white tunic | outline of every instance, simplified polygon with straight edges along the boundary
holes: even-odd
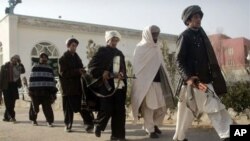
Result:
[[[148,93],[146,95],[145,99],[147,107],[153,110],[163,107],[166,105],[165,102],[164,97],[162,91],[161,85],[158,81],[158,84],[157,82],[153,82],[149,89]]]
[[[166,74],[167,77],[167,72],[165,67],[165,63],[163,59],[162,53],[159,46],[155,43],[154,43],[149,26],[145,30],[143,30],[142,39],[137,45],[137,46],[134,51],[133,60],[133,71],[136,77],[136,78],[133,82],[132,88],[131,99],[131,103],[133,115],[135,120],[137,120],[138,116],[138,112],[141,105],[145,97],[147,96],[148,101],[158,101],[156,97],[152,97],[152,95],[148,95],[147,94],[150,93],[156,88],[151,89],[154,78],[158,71],[161,66],[162,66],[163,70]],[[153,102],[149,102],[152,107],[154,108],[160,106],[158,105],[152,105]],[[161,106],[162,104],[163,103],[159,101]]]

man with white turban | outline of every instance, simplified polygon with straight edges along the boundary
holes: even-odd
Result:
[[[144,128],[149,135],[150,138],[159,138],[159,134],[161,134],[161,130],[157,127],[163,122],[165,116],[166,110],[166,105],[173,107],[173,100],[172,91],[168,75],[163,58],[161,50],[158,44],[157,45],[158,38],[160,31],[159,27],[154,25],[146,27],[143,31],[142,36],[142,40],[138,44],[134,51],[133,62],[133,70],[136,78],[133,82],[131,98],[131,103],[133,115],[136,121],[141,111],[142,116],[144,119]]]
[[[199,117],[200,113],[206,113],[211,121],[213,126],[221,139],[224,141],[229,141],[229,128],[232,123],[232,119],[221,102],[218,96],[227,92],[225,81],[223,77],[219,66],[212,46],[206,34],[201,26],[201,22],[203,15],[200,7],[196,5],[193,5],[188,7],[184,10],[182,15],[182,19],[187,28],[178,38],[177,43],[176,62],[178,71],[181,76],[181,82],[185,85],[180,85],[180,93],[177,93],[179,98],[178,107],[176,129],[175,134],[173,138],[174,141],[188,141],[185,137],[185,133],[189,127],[192,123],[194,117]]]
[[[117,47],[118,42],[121,40],[121,36],[119,32],[112,30],[114,31],[106,31],[105,38],[107,45],[103,47],[100,47],[96,53],[92,58],[88,66],[90,74],[95,78],[101,80],[98,86],[94,90],[96,95],[99,96],[100,111],[98,111],[96,122],[96,126],[95,133],[96,137],[101,137],[101,131],[104,131],[110,118],[111,118],[111,135],[110,140],[125,140],[125,105],[127,85],[126,79],[123,78],[126,76],[126,71],[125,58],[123,54]]]

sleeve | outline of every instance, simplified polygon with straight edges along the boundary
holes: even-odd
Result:
[[[60,58],[59,61],[59,75],[64,78],[80,77],[81,74],[79,70],[81,68],[75,68],[77,69],[71,68],[69,65],[68,66],[66,61],[65,58]],[[82,67],[83,69],[83,64]]]
[[[187,65],[188,56],[187,54],[188,50],[187,52],[188,44],[187,37],[186,37],[183,35],[182,35],[178,38],[177,43],[176,61],[177,69],[179,72],[181,76],[184,80],[185,81],[187,81],[191,76],[191,75],[188,69],[188,63]]]
[[[19,64],[19,69],[22,75],[23,74],[25,73],[25,68],[23,64]]]
[[[103,72],[106,70],[108,71],[110,66],[104,64],[108,64],[106,63],[107,57],[105,60],[105,52],[103,47],[102,47],[100,48],[99,48],[95,55],[92,58],[88,65],[89,72],[94,78],[98,78],[102,76]]]

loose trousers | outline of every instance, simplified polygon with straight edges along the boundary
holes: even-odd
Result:
[[[64,120],[65,126],[66,126],[71,129],[72,127],[73,122],[74,114],[75,113],[79,112],[82,118],[85,125],[89,125],[94,126],[93,119],[94,121],[94,116],[92,112],[91,111],[83,110],[81,108],[81,95],[74,95],[72,96],[64,96],[62,97],[63,103]]]
[[[30,105],[29,115],[29,119],[32,121],[36,121],[37,120],[37,116],[39,112],[39,107],[40,103],[42,105],[42,109],[45,116],[47,122],[49,123],[53,123],[54,121],[54,117],[53,110],[51,104],[50,95],[46,94],[48,95],[42,96],[31,96],[32,101]]]
[[[207,113],[208,116],[211,121],[213,126],[218,134],[220,138],[225,138],[229,137],[230,132],[229,131],[230,126],[233,122],[229,114],[225,108],[221,109],[220,107],[216,107],[216,104],[211,105],[208,100],[208,98],[212,98],[213,97],[209,97],[206,93],[201,92],[198,90],[194,90],[194,95],[197,102],[197,106],[199,110],[200,114],[202,112]],[[185,95],[187,95],[187,91],[186,86],[183,86],[180,95],[180,100],[178,103],[177,119],[176,126],[176,130],[173,139],[176,140],[183,140],[186,136],[186,132],[191,125],[192,125],[192,121],[194,120],[194,116],[190,109],[187,107],[186,102]],[[214,90],[211,84],[208,84],[208,86],[213,92]],[[222,105],[224,104],[220,103],[217,105]],[[218,96],[214,93],[216,97]],[[208,105],[211,107],[206,107]],[[205,111],[203,110],[206,109]]]
[[[100,98],[100,110],[98,113],[96,121],[97,126],[95,127],[98,128],[100,130],[104,131],[107,125],[110,118],[111,118],[111,137],[114,137],[122,139],[125,138],[125,126],[126,112],[125,108],[126,94],[126,90],[124,89],[118,89],[113,96],[105,98]]]
[[[164,119],[166,112],[166,107],[162,107],[157,109],[150,109],[147,105],[143,103],[142,109],[143,113],[144,123],[144,128],[146,131],[146,132],[150,133],[154,132],[154,126],[158,126],[161,125]]]
[[[147,130],[145,131],[150,133],[154,132],[154,126],[158,126],[161,125],[164,119],[166,113],[166,109],[165,98],[164,98],[161,86],[162,85],[158,82],[153,82],[149,89],[149,90],[145,97],[141,106],[142,113],[144,120],[144,129]]]
[[[14,111],[16,99],[20,98],[19,97],[17,83],[15,82],[9,82],[8,87],[6,90],[3,90],[4,99],[5,107],[4,119],[8,120],[13,119],[15,119],[15,109]]]

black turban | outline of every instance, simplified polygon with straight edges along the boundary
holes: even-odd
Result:
[[[202,19],[203,15],[203,12],[202,12],[200,7],[197,5],[193,5],[188,7],[183,11],[182,15],[182,19],[185,25],[187,25],[187,20],[189,20],[192,16],[193,15],[198,13],[198,15],[199,13]]]

